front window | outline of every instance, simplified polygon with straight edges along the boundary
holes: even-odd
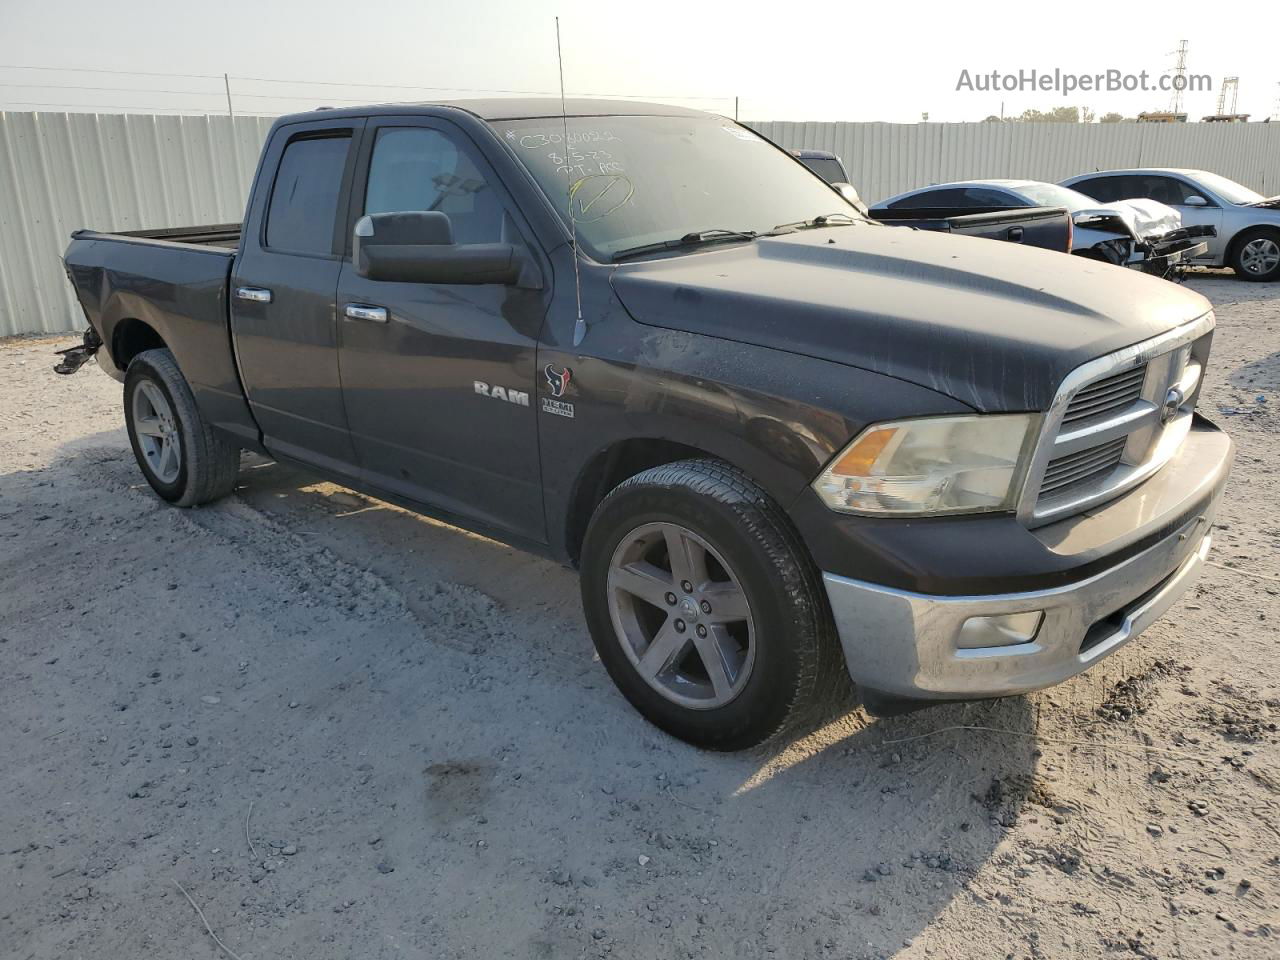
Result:
[[[363,214],[409,211],[439,211],[449,215],[455,242],[463,244],[493,243],[503,239],[504,206],[468,153],[450,137],[433,128],[384,127],[378,132],[370,165]]]
[[[1199,172],[1195,174],[1195,179],[1223,199],[1234,204],[1245,204],[1254,203],[1265,199],[1262,195],[1234,181],[1216,174],[1205,172]]]
[[[568,118],[568,147],[566,151],[564,119],[556,117],[492,122],[493,127],[523,163],[567,223],[571,207],[580,246],[596,260],[609,262],[617,252],[651,243],[674,240],[691,233],[720,230],[766,232],[779,226],[834,213],[860,220],[862,216],[838,194],[780,150],[733,121],[711,116],[611,116]]]

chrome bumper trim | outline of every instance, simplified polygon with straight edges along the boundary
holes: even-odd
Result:
[[[855,682],[886,694],[923,699],[958,699],[992,697],[1025,692],[1050,686],[1080,673],[1133,639],[1164,613],[1190,586],[1202,567],[1211,544],[1207,518],[1200,515],[1149,549],[1093,577],[1059,588],[1031,592],[982,596],[935,596],[897,590],[826,573],[823,577],[850,673]],[[1044,610],[1044,618],[1036,636],[1027,644],[962,650],[956,642],[962,626],[969,617]],[[1086,650],[1080,648],[1091,628],[1103,621]]]

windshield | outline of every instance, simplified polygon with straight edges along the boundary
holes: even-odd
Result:
[[[1197,172],[1193,177],[1224,200],[1234,204],[1249,204],[1265,199],[1262,195],[1240,184],[1219,175],[1207,172]]]
[[[1072,189],[1048,183],[1038,183],[1018,186],[1012,189],[1039,206],[1063,207],[1072,212],[1087,208],[1091,209],[1099,207],[1098,201]]]
[[[788,155],[732,121],[710,116],[614,116],[568,118],[569,150],[564,149],[565,122],[559,117],[492,122],[493,127],[527,168],[567,223],[570,202],[580,246],[597,261],[609,261],[617,252],[694,233],[718,230],[766,232],[778,226],[836,213],[862,220],[857,210]]]

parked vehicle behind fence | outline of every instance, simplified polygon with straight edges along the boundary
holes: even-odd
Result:
[[[817,715],[853,681],[873,710],[1019,693],[1073,677],[1132,640],[1189,588],[1205,560],[1231,459],[1232,441],[1195,411],[1215,325],[1208,300],[1174,284],[1037,249],[877,225],[784,152],[731,120],[673,107],[598,100],[499,100],[321,110],[277,119],[266,140],[242,229],[238,225],[126,235],[77,231],[64,261],[91,328],[63,370],[95,354],[102,369],[123,382],[123,415],[141,472],[160,498],[187,507],[231,493],[245,448],[580,568],[585,619],[602,662],[621,691],[649,720],[678,737],[715,749],[745,748]]]
[[[1146,198],[1170,205],[1179,212],[1185,227],[1210,226],[1216,231],[1204,252],[1188,259],[1202,265],[1231,267],[1239,278],[1255,281],[1280,281],[1280,196],[1267,197],[1227,178],[1202,170],[1165,168],[1102,171],[1080,175],[1062,181],[1062,185],[1104,202],[1132,198]]]

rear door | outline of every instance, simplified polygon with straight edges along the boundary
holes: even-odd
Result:
[[[342,262],[346,208],[355,159],[355,147],[364,119],[347,119],[281,126],[266,147],[231,284],[231,319],[239,366],[250,405],[271,453],[351,474],[355,459],[344,410],[339,372],[334,298]]]
[[[365,480],[380,488],[498,530],[539,542],[546,540],[538,465],[536,348],[549,292],[499,284],[440,284],[373,281],[358,276],[348,258],[342,265],[337,301],[340,329],[340,368],[350,430]],[[470,137],[447,120],[419,117],[369,119],[353,184],[349,225],[366,213],[431,210],[449,214],[456,243],[520,243],[541,264],[531,233],[506,190]]]

